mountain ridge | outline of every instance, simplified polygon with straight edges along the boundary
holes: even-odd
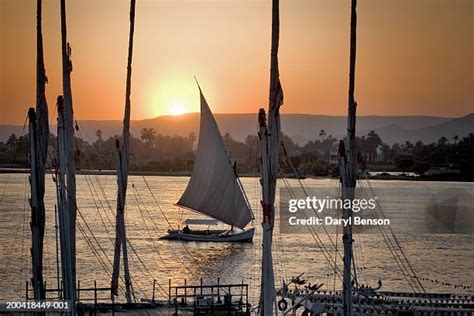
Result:
[[[389,144],[408,141],[415,142],[420,140],[426,143],[434,142],[443,136],[451,139],[456,135],[462,137],[474,132],[474,113],[455,118],[420,115],[397,115],[391,116],[375,115],[357,116],[358,135],[364,135],[373,130],[379,134],[383,141]],[[332,135],[337,138],[344,137],[346,126],[346,116],[338,116],[311,114],[294,114],[281,114],[283,132],[291,137],[296,142],[302,145],[311,140],[319,139],[319,133],[321,129],[325,130],[327,135]],[[158,134],[186,136],[193,131],[197,136],[199,129],[199,113],[195,112],[176,116],[166,115],[153,118],[131,121],[131,132],[134,136],[138,136],[142,128],[154,128]],[[257,115],[252,113],[226,114],[216,113],[215,117],[222,134],[229,132],[236,140],[242,141],[248,135],[257,133]],[[122,120],[84,120],[78,122],[80,129],[79,135],[87,141],[95,141],[95,130],[102,129],[104,138],[121,134],[122,126]],[[27,132],[27,128],[19,125],[0,125],[0,141],[5,141],[13,133],[20,135]],[[55,131],[56,127],[52,124],[51,131]]]

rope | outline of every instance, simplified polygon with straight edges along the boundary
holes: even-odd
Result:
[[[318,233],[313,232],[313,229],[308,225],[307,227],[316,243],[324,257],[324,259],[332,265],[333,263],[337,269],[336,274],[337,276],[340,280],[342,283],[342,277],[341,279],[342,272],[338,266],[337,265],[335,260],[332,260],[331,255],[329,251],[324,244]],[[297,198],[296,197],[290,187],[289,184],[285,178],[282,178],[286,186],[293,198]],[[307,216],[305,211],[301,210],[304,216]]]
[[[407,264],[409,264],[408,260],[403,251],[399,243],[398,242],[396,248],[394,244],[390,238],[384,227],[380,225],[379,228],[385,241],[389,248],[391,253],[398,265],[400,270],[414,292],[418,291],[422,291],[426,293],[425,289],[421,283],[417,278],[416,274],[413,269],[413,274],[415,277],[415,281],[411,280],[413,279],[409,272]],[[382,217],[386,218],[384,213],[379,202],[375,201],[378,207],[381,211]],[[365,195],[368,196],[363,183],[360,180],[359,183]],[[399,251],[402,253],[404,258],[400,257],[397,251]],[[396,238],[390,227],[389,228],[391,231],[392,237]],[[373,189],[372,190],[371,194],[375,195]],[[374,209],[373,214],[376,215],[376,214]],[[368,182],[368,183],[370,187],[370,182]]]
[[[150,240],[152,240],[153,247],[155,248],[155,252],[158,254],[164,265],[166,265],[166,262],[161,255],[161,253],[155,243],[151,233],[148,225],[146,221],[144,212],[141,206],[140,207],[140,202],[144,205],[143,206],[146,210],[146,205],[138,194],[138,193],[134,184],[132,180],[132,189],[134,192],[133,196],[134,196],[137,205],[144,225]],[[184,261],[180,258],[179,258],[184,267],[186,268],[189,273],[191,271],[186,265]],[[170,253],[173,253],[171,249],[167,243],[167,245],[170,251]],[[168,268],[168,272],[172,272],[174,270]],[[158,230],[158,234],[162,234],[159,232]]]

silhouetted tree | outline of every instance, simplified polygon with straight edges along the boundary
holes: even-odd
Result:
[[[149,147],[153,146],[156,138],[156,131],[152,128],[143,128],[140,133],[140,137]]]
[[[191,143],[192,148],[194,147],[194,143],[196,140],[196,136],[194,132],[192,132],[188,135],[188,139]]]
[[[97,138],[97,141],[95,141],[99,144],[103,142],[103,131],[100,129],[98,129],[95,134]]]
[[[324,138],[326,135],[326,131],[323,129],[321,129],[319,133],[319,137],[322,138]]]
[[[9,151],[12,153],[15,152],[16,149],[18,145],[18,139],[15,133],[14,133],[12,134],[11,134],[6,143],[7,146]]]

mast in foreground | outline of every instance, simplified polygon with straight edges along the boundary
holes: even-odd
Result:
[[[279,111],[280,107],[283,103],[283,92],[279,77],[278,61],[279,31],[280,26],[279,19],[279,0],[272,0],[272,34],[270,83],[269,102],[268,125],[267,127],[264,108],[259,110],[259,119],[262,163],[261,167],[262,177],[262,197],[263,219],[262,223],[263,233],[262,268],[260,302],[260,315],[272,315],[277,312],[276,305],[276,297],[272,255],[272,238],[274,225],[275,211],[274,205],[276,190],[276,185],[279,168],[280,126],[280,116]]]
[[[41,175],[41,163],[37,122],[36,114],[34,108],[30,108],[28,112],[29,124],[29,153],[30,173],[29,182],[30,180],[31,196],[30,202],[31,210],[31,234],[32,244],[31,248],[32,266],[32,282],[34,297],[35,300],[40,300],[45,298],[45,291],[43,283],[43,243],[45,219],[43,200],[40,191],[45,189],[40,183]],[[44,180],[44,172],[43,177]]]
[[[71,82],[70,73],[72,72],[71,49],[67,39],[66,10],[66,5],[65,0],[61,0],[60,4],[61,16],[62,70],[63,68],[63,96],[58,96],[58,127],[59,171],[58,175],[60,203],[59,204],[59,217],[61,240],[62,273],[64,288],[64,299],[72,301],[73,314],[76,298],[75,284],[76,278],[75,258],[76,252],[76,191],[74,143],[74,131]]]
[[[71,201],[68,197],[68,190],[66,178],[67,176],[68,163],[67,156],[67,140],[66,123],[64,105],[64,100],[62,96],[58,96],[57,104],[58,114],[57,121],[59,168],[57,178],[59,198],[58,199],[58,213],[60,233],[61,255],[62,278],[63,284],[63,298],[73,302],[72,306],[74,307],[76,296],[72,258],[73,254],[72,252],[70,227],[71,217],[68,206]]]
[[[41,173],[40,181],[42,184],[41,197],[44,197],[44,171],[48,155],[49,126],[48,111],[48,107],[46,97],[45,88],[47,81],[47,79],[44,62],[42,26],[42,0],[37,0],[37,50],[36,73],[36,110],[37,122],[39,137],[40,161],[40,168],[44,170]],[[42,206],[44,210],[44,202]]]
[[[48,141],[49,135],[48,114],[48,110],[45,93],[46,77],[44,65],[42,30],[42,0],[37,0],[37,41],[36,76],[36,109],[30,108],[28,113],[29,121],[30,184],[31,190],[31,219],[32,241],[31,256],[32,254],[32,281],[34,297],[37,300],[45,299],[45,291],[43,281],[43,247],[45,223],[45,208],[44,204],[45,182],[45,167],[47,159]]]
[[[116,148],[117,180],[118,184],[118,191],[116,215],[116,233],[114,253],[114,264],[111,284],[112,298],[118,295],[118,284],[120,265],[120,252],[122,249],[123,259],[124,273],[126,296],[127,303],[131,303],[131,296],[132,288],[128,260],[127,243],[124,214],[126,198],[126,192],[127,188],[130,150],[129,149],[131,100],[130,102],[131,87],[132,59],[133,51],[133,41],[135,13],[135,0],[131,0],[130,13],[130,26],[127,69],[126,85],[125,110],[123,124],[122,147],[117,139]]]
[[[342,184],[342,200],[348,199],[353,200],[356,186],[357,176],[357,158],[355,132],[356,124],[356,110],[357,104],[354,97],[355,81],[356,40],[357,13],[356,12],[357,0],[352,0],[351,9],[350,46],[349,82],[348,101],[348,115],[346,144],[341,143],[340,153],[341,157],[340,162],[340,169]],[[345,225],[343,229],[344,261],[343,280],[343,302],[344,316],[352,315],[352,283],[351,266],[353,253],[352,225]],[[343,218],[347,219],[352,217],[352,209],[343,209]]]

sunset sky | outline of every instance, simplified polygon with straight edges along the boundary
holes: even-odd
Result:
[[[163,115],[198,111],[198,91],[192,77],[196,75],[214,113],[257,113],[259,107],[267,107],[271,24],[271,0],[211,1],[174,1],[137,0],[132,86],[132,119],[141,119]],[[459,116],[473,112],[474,88],[474,0],[359,0],[356,96],[360,115],[419,115]],[[303,113],[337,115],[346,115],[347,102],[350,0],[281,0],[280,72],[285,96],[284,113]],[[68,0],[67,4],[68,26],[74,69],[72,75],[74,108],[77,119],[121,119],[123,115],[129,22],[129,0]],[[23,124],[28,108],[35,103],[36,13],[36,0],[0,0],[0,124]],[[43,0],[43,20],[46,70],[49,79],[47,94],[50,111],[54,111],[55,99],[61,92],[60,26],[59,0]]]

